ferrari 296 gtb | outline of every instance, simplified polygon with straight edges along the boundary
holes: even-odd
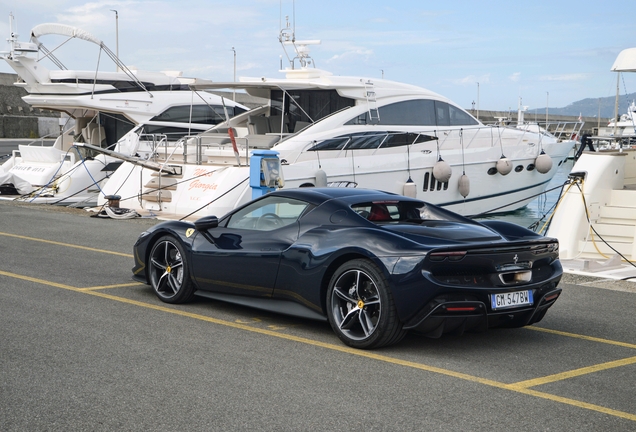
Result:
[[[492,327],[521,327],[540,321],[562,292],[557,286],[563,273],[558,256],[558,242],[511,223],[496,221],[477,222],[422,201],[379,191],[350,188],[301,188],[275,191],[260,197],[220,218],[207,216],[194,222],[178,221],[163,222],[142,233],[134,245],[133,278],[151,285],[159,299],[168,303],[183,303],[196,295],[301,317],[328,321],[336,334],[346,345],[359,348],[375,348],[399,342],[409,330],[437,338],[447,332],[482,331]]]

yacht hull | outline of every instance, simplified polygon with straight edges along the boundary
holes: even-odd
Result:
[[[407,154],[381,154],[370,152],[366,156],[358,153],[353,156],[299,161],[282,166],[286,188],[314,186],[319,170],[326,174],[329,185],[334,186],[378,189],[402,195],[409,178],[415,185],[416,197],[464,215],[511,211],[525,206],[545,190],[561,164],[565,161],[572,146],[572,142],[552,143],[546,150],[553,160],[552,168],[543,175],[533,168],[538,151],[535,147],[517,149],[510,158],[515,168],[506,176],[491,172],[501,154],[499,148],[485,148],[464,152],[458,151],[445,153],[453,173],[447,183],[437,182],[432,174],[437,158],[433,152],[416,153],[409,162]],[[116,194],[121,196],[121,206],[143,212],[148,212],[162,218],[195,218],[211,215],[220,216],[252,199],[252,191],[249,185],[249,166],[205,165],[181,165],[181,176],[161,175],[155,171],[125,162],[113,175],[103,188],[105,195]],[[470,180],[470,193],[465,197],[461,195],[459,182],[463,174]],[[101,196],[98,204],[106,204],[106,200]]]

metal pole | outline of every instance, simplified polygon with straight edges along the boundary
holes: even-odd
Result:
[[[549,92],[546,92],[547,96],[546,97],[546,131],[548,127],[548,119],[549,101]]]
[[[618,111],[619,105],[620,87],[619,89],[620,83],[620,72],[617,73],[616,95],[615,103],[614,120],[613,118],[614,124],[613,135],[616,136],[617,130],[617,124],[619,120],[619,115]]]
[[[236,51],[234,47],[232,47],[234,61],[233,65],[234,67],[233,78],[233,82],[236,82]],[[235,90],[233,87],[233,101],[235,101]]]
[[[118,11],[116,10],[110,10],[113,11],[115,13],[116,21],[116,55],[118,62],[119,60],[119,52],[118,33]],[[117,70],[119,73],[119,65],[117,65]]]
[[[479,109],[480,91],[480,86],[478,81],[477,83],[477,91],[478,89],[477,98],[477,113],[476,117],[478,121],[479,119]]]

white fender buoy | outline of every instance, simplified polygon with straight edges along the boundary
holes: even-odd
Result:
[[[500,174],[504,176],[510,173],[512,169],[512,164],[509,159],[502,155],[500,159],[497,161],[496,166],[497,170]]]
[[[416,196],[417,190],[416,185],[410,177],[409,178],[403,187],[403,195],[408,197],[415,198],[416,198]]]
[[[469,195],[470,189],[470,182],[468,176],[464,173],[460,178],[459,180],[458,187],[460,194],[465,198]]]
[[[315,174],[315,186],[318,187],[327,187],[328,183],[327,180],[327,176],[325,171],[321,169],[319,169]]]
[[[542,151],[540,155],[536,158],[535,163],[535,167],[538,172],[542,174],[548,173],[551,169],[553,164],[552,158],[543,151]]]
[[[449,164],[440,157],[438,161],[435,164],[433,168],[433,175],[437,181],[443,183],[448,182],[451,177],[452,173],[452,169]]]

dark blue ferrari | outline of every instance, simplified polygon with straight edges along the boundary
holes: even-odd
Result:
[[[162,222],[141,234],[134,247],[135,264],[133,271],[134,279],[150,284],[160,299],[168,303],[183,303],[197,295],[310,319],[328,320],[334,331],[345,344],[359,348],[375,348],[399,342],[409,330],[434,337],[451,332],[482,331],[492,327],[520,327],[539,322],[561,293],[557,286],[562,275],[562,268],[558,258],[558,242],[511,223],[497,221],[477,222],[422,201],[384,192],[351,188],[300,188],[269,193],[220,218],[208,216],[194,222],[174,221]]]

